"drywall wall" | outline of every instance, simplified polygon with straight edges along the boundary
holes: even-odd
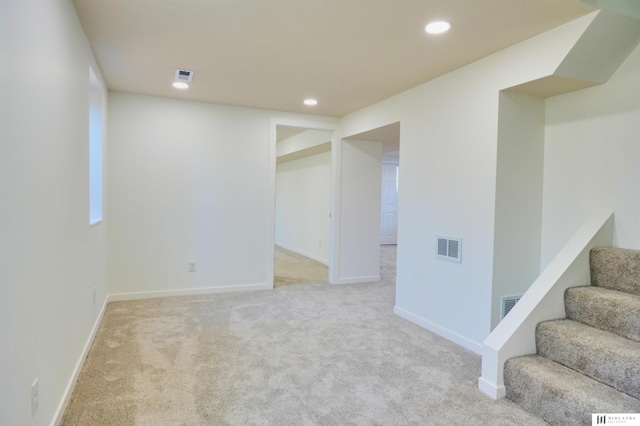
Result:
[[[380,279],[380,228],[381,218],[380,214],[381,198],[382,164],[382,142],[344,139],[341,144],[341,161],[342,169],[340,177],[340,229],[343,236],[349,234],[351,238],[345,238],[340,241],[341,258],[337,268],[340,277],[333,283],[353,283],[377,281]]]
[[[402,197],[399,207],[396,313],[477,352],[481,352],[481,343],[490,332],[493,277],[493,252],[496,198],[496,182],[499,98],[500,90],[550,75],[595,16],[589,15],[476,62],[451,73],[344,117],[334,136],[337,140],[391,123],[400,121],[402,130],[400,160],[403,168],[398,190]],[[454,263],[435,259],[436,234],[462,238],[462,263]],[[358,243],[356,234],[344,226],[340,226],[334,253],[342,269],[349,254],[367,248]],[[347,169],[336,157],[337,178]],[[338,198],[337,209],[343,213]]]
[[[275,243],[280,246],[326,264],[329,260],[329,238],[331,174],[331,152],[326,152],[277,164],[276,172]]]
[[[522,295],[539,275],[541,242],[544,133],[544,99],[537,97],[501,91],[499,103],[499,119],[498,128],[495,214],[493,287],[491,317],[491,329],[495,327],[500,320],[502,296]]]
[[[269,208],[273,208],[274,198],[270,182],[269,169],[275,166],[275,152],[269,152],[271,117],[324,119],[320,117],[291,115],[269,111],[121,93],[111,91],[109,106],[109,208],[110,220],[109,243],[109,288],[114,297],[147,297],[156,295],[200,293],[210,291],[269,288],[266,265],[269,250],[273,250],[274,223]],[[189,261],[197,261],[196,272],[188,272]]]
[[[637,141],[640,130],[640,78],[640,48],[636,48],[606,84],[551,98],[546,100],[546,128],[545,133],[542,252],[541,261],[544,268],[588,217],[595,213],[608,209],[614,212],[614,245],[627,248],[640,249],[640,199],[638,189],[640,185],[640,146]]]
[[[89,227],[89,67],[93,68],[100,83],[104,84],[71,2],[63,1],[1,1],[0,6],[0,278],[2,288],[0,300],[0,425],[47,425],[54,424],[82,358],[105,300],[107,251],[106,246],[108,216],[99,224]],[[37,377],[39,381],[39,409],[31,416],[31,385]],[[108,97],[103,90],[103,101]]]
[[[332,132],[327,130],[305,130],[305,131],[280,141],[276,144],[276,154],[278,162],[292,160],[303,156],[315,154],[330,150],[330,146]]]
[[[386,155],[383,155],[381,191],[381,217],[380,240],[380,244],[397,244],[397,229],[398,183],[399,167],[398,163],[387,163],[385,159]]]

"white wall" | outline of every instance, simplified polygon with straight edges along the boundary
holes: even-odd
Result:
[[[394,122],[401,121],[401,145],[400,160],[402,171],[399,187],[402,198],[399,207],[396,313],[477,352],[481,352],[481,343],[489,333],[491,325],[491,311],[498,124],[499,90],[552,74],[557,66],[594,17],[589,15],[469,65],[451,73],[345,117],[334,138],[356,134]],[[435,259],[435,234],[463,237],[462,263],[447,262]],[[340,226],[340,240],[352,240],[354,236]],[[337,253],[342,266],[346,254],[341,251]]]
[[[397,162],[391,163],[387,162],[383,154],[381,192],[381,217],[380,240],[380,244],[397,244],[397,230],[398,182],[399,166]]]
[[[546,112],[542,252],[542,265],[546,266],[565,243],[591,214],[608,209],[615,211],[614,232],[614,246],[640,249],[640,147],[638,140],[640,129],[640,47],[635,50],[606,84],[547,99]]]
[[[108,217],[99,225],[89,227],[89,67],[100,73],[72,6],[69,1],[1,1],[0,6],[0,339],[0,425],[48,425],[53,423],[101,310],[106,294],[106,230]],[[40,403],[35,417],[31,415],[31,384],[37,377],[39,381]],[[93,303],[93,287],[97,288],[97,302]]]
[[[380,279],[380,216],[382,168],[382,142],[355,140],[343,140],[341,144],[340,201],[340,261],[337,266],[338,278],[331,281],[334,283],[352,283],[376,281]]]
[[[540,274],[540,266],[544,140],[544,99],[537,97],[501,91],[499,109],[495,220],[493,285],[491,326],[492,330],[500,320],[501,297],[505,296],[523,294]]]
[[[303,155],[308,152],[319,153],[314,151],[331,143],[331,136],[332,132],[327,130],[305,130],[305,131],[280,141],[276,144],[276,151],[277,161],[286,161],[290,159],[299,158],[296,154]],[[330,150],[330,146],[329,148],[324,150]]]
[[[273,221],[266,223],[275,199],[270,186],[269,167],[275,167],[275,153],[269,153],[270,121],[277,112],[111,92],[109,107],[110,130],[109,169],[110,234],[109,239],[109,290],[113,294],[138,293],[143,296],[237,289],[268,288],[267,265],[267,245],[273,238]],[[189,274],[187,264],[191,260],[197,261],[197,272]]]
[[[329,223],[331,179],[331,152],[326,152],[278,164],[276,170],[276,184],[275,241],[277,245],[296,252],[326,264],[329,260]]]

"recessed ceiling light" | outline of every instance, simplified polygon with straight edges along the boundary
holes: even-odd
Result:
[[[173,83],[172,82],[172,86],[175,88],[180,89],[185,89],[189,88],[189,85],[187,83],[178,81]]]
[[[303,103],[308,106],[313,106],[317,105],[318,101],[316,99],[308,98],[309,99],[305,99]]]
[[[430,34],[440,34],[445,32],[449,30],[451,26],[452,25],[448,22],[444,21],[437,21],[429,23],[425,28],[425,31]]]

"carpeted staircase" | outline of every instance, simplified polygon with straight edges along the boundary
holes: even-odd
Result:
[[[508,359],[504,367],[504,377],[506,397],[553,425],[592,425],[592,413],[640,413],[640,251],[615,248],[596,248],[590,252],[591,276],[591,286],[569,288],[565,293],[566,318],[538,323],[536,330],[537,354]]]

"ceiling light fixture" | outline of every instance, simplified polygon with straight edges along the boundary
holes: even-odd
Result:
[[[185,89],[189,88],[189,85],[186,83],[178,81],[175,82],[171,84],[174,88],[181,89]]]
[[[310,99],[305,99],[303,103],[308,106],[313,106],[317,105],[318,101],[316,99],[308,98]]]
[[[429,23],[425,28],[425,31],[430,34],[440,34],[445,32],[449,30],[451,26],[452,25],[448,22],[444,21],[437,21]]]

